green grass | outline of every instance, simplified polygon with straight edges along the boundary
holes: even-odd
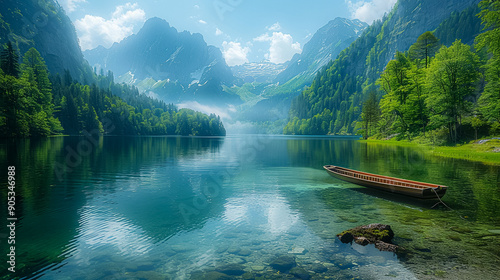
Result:
[[[436,156],[451,158],[462,159],[481,162],[492,165],[500,165],[500,140],[491,140],[479,145],[475,140],[467,144],[451,146],[435,146],[427,144],[421,144],[410,142],[406,140],[402,141],[390,140],[370,140],[359,140],[362,142],[373,144],[393,145],[409,147],[417,147],[426,153]]]

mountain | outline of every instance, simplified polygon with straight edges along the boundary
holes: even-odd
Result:
[[[246,85],[237,89],[233,88],[231,92],[238,92],[246,102],[240,109],[240,114],[236,117],[243,121],[262,122],[283,120],[287,118],[291,100],[301,92],[305,87],[310,85],[318,71],[332,60],[336,58],[338,54],[360,36],[362,32],[368,25],[358,20],[351,20],[337,17],[318,30],[305,45],[301,54],[296,54],[289,62],[285,63],[286,68],[282,70],[278,68],[265,65],[244,65],[238,68],[233,67],[233,73],[248,82],[255,80],[259,85]],[[265,77],[251,74],[254,69],[263,70],[267,68]]]
[[[356,39],[361,35],[363,30],[369,25],[356,19],[352,20],[338,17],[319,29],[313,36],[309,42],[305,44],[301,54],[296,54],[289,63],[287,68],[276,77],[275,81],[282,84],[299,77],[306,82],[311,82],[318,70],[332,60],[336,59],[339,53],[350,45]]]
[[[62,75],[65,70],[69,70],[72,76],[80,81],[92,81],[93,77],[91,68],[85,60],[83,56],[79,45],[74,26],[61,7],[57,2],[48,0],[29,0],[25,1],[17,0],[3,0],[0,9],[0,46],[6,43],[10,40],[21,55],[33,47],[37,49],[45,61],[49,70],[53,74],[59,73]]]
[[[186,31],[179,32],[166,21],[159,18],[152,18],[147,20],[139,32],[126,38],[119,43],[115,43],[108,49],[101,46],[92,50],[88,50],[83,53],[85,57],[93,67],[101,68],[105,71],[111,71],[122,80],[138,86],[143,91],[155,94],[162,99],[169,102],[176,102],[188,100],[205,101],[239,101],[236,97],[230,96],[222,91],[222,85],[232,85],[235,79],[225,61],[220,50],[213,46],[208,46],[200,33],[192,34]]]
[[[399,0],[390,13],[381,20],[374,22],[351,46],[340,53],[337,59],[329,63],[326,68],[319,73],[314,80],[311,87],[307,89],[292,102],[289,115],[289,121],[285,132],[291,134],[354,134],[361,112],[361,107],[369,92],[377,90],[375,82],[389,61],[393,58],[397,51],[404,52],[415,42],[420,35],[427,31],[432,31],[439,27],[441,23],[472,6],[476,5],[480,0],[445,0],[441,1],[427,0]],[[307,125],[319,128],[307,131],[300,129],[301,124],[304,129]]]
[[[240,65],[231,67],[234,76],[242,79],[246,83],[250,83],[254,82],[261,83],[269,83],[273,81],[282,71],[286,69],[288,63],[278,64],[273,63],[266,61],[258,63],[247,63]]]

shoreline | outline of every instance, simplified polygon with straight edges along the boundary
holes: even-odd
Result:
[[[500,140],[496,139],[482,139],[465,144],[458,144],[454,146],[437,146],[429,144],[424,144],[412,142],[405,140],[398,141],[396,140],[381,140],[370,139],[366,140],[357,140],[362,143],[373,144],[390,145],[406,147],[417,147],[427,154],[435,156],[458,159],[481,162],[485,164],[499,166],[500,164]],[[482,140],[488,140],[481,143],[477,143]]]

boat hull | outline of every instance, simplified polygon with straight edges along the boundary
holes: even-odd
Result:
[[[441,198],[446,192],[447,187],[435,185],[435,187],[430,186],[426,187],[416,188],[405,186],[403,185],[411,185],[411,181],[390,177],[361,172],[354,173],[358,171],[342,168],[341,171],[347,170],[356,174],[358,174],[358,177],[350,176],[345,174],[341,174],[338,169],[337,171],[335,166],[324,166],[325,170],[333,177],[345,181],[367,187],[382,190],[388,192],[409,196],[422,199],[432,199]],[[359,177],[365,177],[366,179]]]

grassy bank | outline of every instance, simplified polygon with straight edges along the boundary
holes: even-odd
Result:
[[[500,165],[500,140],[496,139],[479,141],[478,142],[474,141],[467,144],[451,146],[436,146],[428,144],[421,144],[405,140],[401,141],[391,140],[374,140],[370,139],[368,140],[360,140],[358,141],[371,144],[392,145],[413,147],[417,147],[426,153],[436,156],[461,159],[475,161],[479,161],[487,164],[496,165]]]

